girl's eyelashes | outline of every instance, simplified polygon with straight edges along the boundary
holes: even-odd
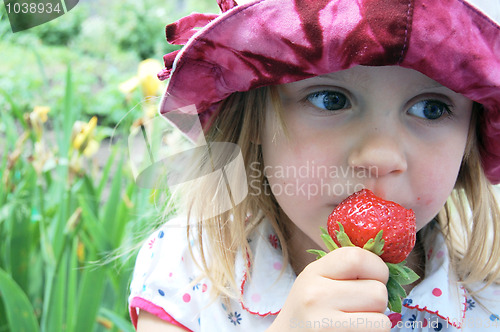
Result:
[[[421,96],[418,101],[412,104],[407,111],[407,114],[417,117],[429,122],[434,122],[445,117],[453,117],[453,106],[446,102],[448,99],[437,97],[427,96],[427,98]],[[308,94],[303,100],[303,102],[311,104],[322,112],[333,112],[351,109],[353,106],[349,97],[349,94],[335,90],[320,90]]]
[[[408,109],[408,113],[415,116],[431,121],[438,120],[444,116],[448,116],[452,115],[451,106],[442,101],[429,99],[430,100],[423,100],[418,102],[414,104]]]
[[[318,108],[327,111],[335,111],[350,108],[351,104],[347,96],[343,93],[336,91],[326,90],[312,93],[306,96],[306,100]]]

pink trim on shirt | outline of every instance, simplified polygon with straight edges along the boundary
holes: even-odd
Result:
[[[404,307],[406,307],[410,309],[415,309],[422,312],[423,311],[432,314],[434,314],[446,321],[451,325],[457,328],[457,329],[461,329],[462,327],[463,321],[464,321],[467,309],[467,296],[465,287],[461,286],[460,287],[461,291],[462,289],[462,295],[464,302],[462,303],[463,307],[462,312],[461,322],[458,323],[451,320],[450,321],[450,317],[446,317],[440,314],[438,310],[437,311],[433,311],[429,310],[426,306],[422,308],[418,305],[413,306],[409,305],[404,305]]]
[[[169,323],[175,326],[183,328],[184,330],[192,332],[191,330],[177,321],[161,307],[156,305],[148,300],[138,297],[134,297],[131,302],[129,306],[130,314],[131,319],[134,326],[137,329],[138,314],[136,308],[140,309],[148,312]]]
[[[240,304],[244,310],[248,312],[253,315],[257,315],[261,317],[265,317],[269,315],[278,315],[281,310],[281,309],[274,312],[269,311],[265,313],[256,312],[252,311],[244,304],[243,300],[240,300]],[[246,270],[244,273],[240,288],[240,294],[243,299],[244,287],[248,277],[247,272]],[[248,262],[248,266],[250,266],[250,262]]]

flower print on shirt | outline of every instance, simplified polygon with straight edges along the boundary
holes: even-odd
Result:
[[[270,243],[273,248],[278,249],[279,247],[279,242],[278,238],[275,234],[271,233],[268,238]]]
[[[234,324],[235,326],[240,324],[242,319],[240,314],[239,313],[235,311],[234,313],[232,312],[229,313],[228,318],[230,321],[230,322]]]
[[[467,299],[466,304],[466,310],[472,310],[475,306],[475,301],[472,300],[474,299],[469,299],[471,298]]]

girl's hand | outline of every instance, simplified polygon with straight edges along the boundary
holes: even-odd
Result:
[[[389,319],[384,313],[387,307],[387,291],[386,284],[389,274],[387,266],[380,257],[366,250],[356,247],[344,247],[329,253],[322,258],[309,264],[298,276],[282,309],[271,326],[267,331],[298,331],[302,328],[308,331],[390,331],[391,323]]]

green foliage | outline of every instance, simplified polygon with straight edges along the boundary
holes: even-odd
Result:
[[[81,24],[88,15],[87,12],[87,6],[78,6],[61,16],[53,20],[30,29],[30,32],[38,36],[42,42],[48,45],[68,45],[70,41],[78,36],[81,30]]]
[[[6,10],[5,7],[0,5],[0,38],[3,39],[11,30],[9,20],[7,16]]]
[[[7,147],[0,160],[0,237],[0,331],[84,331],[117,330],[132,331],[127,312],[127,290],[134,261],[127,256],[109,260],[108,256],[134,242],[138,231],[151,229],[155,210],[149,202],[150,192],[138,188],[126,166],[125,153],[116,145],[100,173],[91,172],[89,167],[74,168],[79,165],[73,162],[75,152],[71,146],[73,124],[80,116],[78,110],[74,110],[75,88],[72,81],[73,73],[69,68],[66,74],[64,94],[60,102],[59,119],[53,119],[52,124],[59,135],[57,149],[50,149],[51,145],[45,132],[40,136],[35,133],[33,120],[27,121],[22,108],[11,98],[4,93],[10,104],[8,109],[2,113],[2,122],[6,125],[0,128],[0,139]],[[41,145],[56,153],[45,161],[45,167],[36,166],[37,160],[41,159],[45,150],[36,150]],[[91,162],[82,155],[77,155],[83,163]]]
[[[180,8],[176,7],[176,3],[163,1],[160,6],[157,0],[147,0],[143,1],[125,0],[126,1],[117,2],[112,5],[112,11],[115,16],[114,21],[113,32],[119,45],[122,50],[135,52],[140,59],[144,59],[153,57],[158,54],[163,54],[179,48],[168,44],[165,40],[164,27],[179,14]]]
[[[0,331],[38,331],[42,332],[65,331],[133,331],[127,312],[128,285],[133,267],[134,250],[115,258],[114,253],[133,246],[140,234],[147,234],[157,221],[157,213],[151,202],[152,192],[136,186],[127,164],[124,138],[128,137],[130,125],[144,114],[142,109],[143,97],[139,89],[127,97],[118,90],[119,84],[136,75],[139,59],[148,57],[160,60],[163,54],[174,49],[165,42],[164,26],[193,11],[218,12],[216,0],[201,0],[171,1],[95,0],[81,3],[68,13],[48,23],[22,32],[12,33],[4,6],[0,4],[0,46],[2,57],[0,64],[0,147],[0,189]],[[103,141],[113,133],[114,143],[104,166],[95,170],[94,160],[79,156],[82,166],[75,170],[71,144],[72,128],[75,121],[89,118],[94,115],[99,117],[98,138]],[[29,118],[35,106],[50,106],[49,118],[40,137]]]
[[[219,9],[215,0],[179,1],[144,0],[145,1],[126,0],[111,3],[111,11],[114,16],[113,22],[117,25],[111,26],[120,47],[123,50],[136,52],[140,59],[144,59],[153,57],[158,54],[164,54],[180,48],[177,46],[169,45],[165,40],[165,25],[173,22],[181,17],[193,12],[207,12],[218,13]]]

